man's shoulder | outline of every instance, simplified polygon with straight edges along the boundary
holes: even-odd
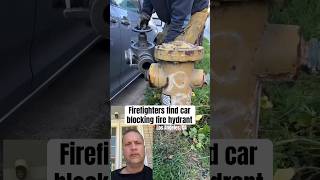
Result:
[[[144,171],[151,172],[152,174],[152,169],[150,167],[146,166],[144,166]]]
[[[121,178],[123,178],[125,176],[139,176],[143,174],[145,175],[143,176],[147,178],[147,180],[152,179],[153,172],[151,168],[147,166],[144,166],[143,170],[139,173],[135,174],[121,174],[121,172],[124,167],[119,169],[117,169],[111,172],[111,178],[112,180],[115,179],[115,180]]]
[[[144,166],[143,174],[144,173],[145,174],[144,178],[145,176],[145,180],[152,180],[153,178],[153,172],[151,168],[147,166]]]
[[[151,168],[147,166],[144,166],[144,170],[143,171],[147,180],[152,180],[153,174],[153,172]]]
[[[111,177],[113,177],[121,173],[119,172],[124,168],[119,168],[121,169],[117,169],[111,172]]]

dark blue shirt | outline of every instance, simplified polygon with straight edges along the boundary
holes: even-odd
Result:
[[[172,41],[183,32],[183,27],[185,19],[186,21],[188,16],[193,14],[193,13],[201,11],[206,8],[208,8],[208,4],[209,4],[208,0],[144,0],[143,3],[143,7],[142,11],[146,13],[151,16],[153,9],[154,9],[158,16],[160,20],[168,24],[169,24],[168,34],[165,38],[164,42],[168,42]]]
[[[133,174],[122,174],[120,173],[123,168],[116,170],[111,173],[111,180],[152,180],[153,178],[152,179],[153,174],[152,173],[152,169],[146,166],[144,166],[143,170],[140,172]]]

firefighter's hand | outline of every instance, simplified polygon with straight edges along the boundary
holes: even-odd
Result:
[[[148,27],[149,19],[150,21],[150,16],[144,12],[142,12],[140,16],[140,18],[137,26],[138,26],[139,29],[146,29]]]
[[[164,42],[165,34],[164,32],[159,32],[156,37],[156,45],[159,45],[163,43]]]

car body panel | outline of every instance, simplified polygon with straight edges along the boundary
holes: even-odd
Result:
[[[121,36],[120,30],[120,18],[116,15],[120,14],[119,9],[113,6],[115,5],[111,4],[110,7],[110,15],[111,13],[110,20],[110,53],[109,58],[110,56],[109,63],[109,71],[110,77],[109,75],[110,89],[110,95],[112,95],[116,94],[116,92],[120,90],[120,80],[119,78],[121,74],[121,68],[120,70],[121,64],[121,54],[122,46],[119,46]]]
[[[1,42],[0,55],[0,68],[1,66],[0,75],[0,116],[9,110],[31,91],[32,73],[30,67],[30,50],[32,41],[35,11],[36,6],[35,4],[35,0],[24,1],[16,0],[5,0],[0,7],[1,34],[0,35]]]
[[[138,38],[138,33],[131,30],[138,24],[139,18],[139,13],[141,9],[141,1],[137,0],[112,0],[110,8],[110,16],[112,19],[117,21],[117,25],[111,25],[110,28],[110,75],[112,80],[110,86],[110,95],[111,99],[123,89],[137,77],[140,73],[137,69],[130,67],[125,61],[125,50],[128,50],[133,42],[137,42]],[[151,22],[150,25],[153,31],[147,33],[148,39],[149,41],[153,42],[155,38],[157,30]],[[120,37],[117,41],[119,34],[120,32]],[[119,75],[117,78],[115,74]],[[115,29],[118,28],[118,30]]]
[[[30,0],[27,2],[21,2],[17,0],[5,0],[0,8],[0,19],[3,25],[1,31],[0,68],[0,122],[6,118],[19,107],[32,97],[36,93],[50,82],[83,53],[88,49],[93,46],[99,37],[90,25],[89,20],[66,18],[63,13],[66,7],[64,0]],[[117,94],[135,79],[140,74],[137,70],[129,67],[126,63],[124,57],[124,51],[130,47],[130,43],[137,40],[137,34],[130,30],[137,24],[139,16],[138,12],[141,5],[138,0],[124,0],[135,2],[136,8],[130,11],[116,7],[110,8],[110,47],[111,51],[110,56],[110,76],[110,95]],[[147,38],[153,42],[156,33],[153,30]],[[125,16],[130,24],[121,23],[121,21]],[[116,18],[115,23],[111,23],[111,18]]]
[[[59,7],[53,6],[52,1],[37,1],[37,15],[35,27],[35,35],[32,47],[31,56],[31,65],[34,78],[33,81],[33,88],[37,87],[47,79],[74,56],[97,36],[92,28],[84,22],[66,18],[63,15],[64,6]]]
[[[94,30],[89,24],[89,20],[81,19],[73,19],[64,17],[63,10],[66,8],[64,0],[43,0],[39,1],[35,0],[24,1],[12,0],[5,0],[0,7],[0,19],[2,23],[1,31],[0,68],[0,122],[7,118],[13,112],[49,82],[73,62],[99,39],[100,36],[96,34]]]
[[[131,42],[135,41],[136,36],[137,38],[137,33],[133,32],[132,30],[136,25],[138,21],[139,15],[137,10],[136,12],[133,8],[129,9],[119,8],[120,9],[124,12],[121,16],[121,21],[127,21],[130,23],[126,25],[121,23],[120,25],[121,27],[121,39],[122,43],[121,60],[121,71],[120,82],[122,87],[126,85],[131,79],[139,73],[136,69],[130,67],[125,61],[125,55],[124,51],[128,49],[131,45]],[[128,0],[127,3],[129,4],[130,1],[135,1],[133,0]],[[138,7],[135,9],[138,10]]]

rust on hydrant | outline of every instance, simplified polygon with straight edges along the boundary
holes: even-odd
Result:
[[[194,64],[204,58],[204,48],[193,44],[201,44],[201,38],[205,25],[206,20],[209,15],[209,9],[207,8],[193,14],[183,33],[181,33],[172,43],[164,43],[155,47],[154,56],[155,59],[158,63],[151,64],[148,74],[149,82],[152,87],[162,88],[162,93],[161,100],[163,105],[191,105],[192,89],[196,87],[202,87],[204,83],[204,71],[201,69],[194,69]]]
[[[229,4],[223,4],[215,10],[215,14],[211,20],[213,31],[211,42],[214,42],[214,51],[213,55],[214,63],[211,63],[211,69],[213,76],[211,86],[211,99],[214,109],[211,117],[212,129],[211,138],[257,138],[259,134],[259,107],[262,82],[273,80],[283,80],[292,81],[297,74],[300,63],[298,53],[300,38],[298,26],[289,25],[273,24],[268,23],[268,7],[266,3],[262,1],[251,1],[243,5],[239,3]]]
[[[171,43],[164,43],[160,45],[155,48],[155,58],[158,63],[151,64],[149,71],[149,80],[151,87],[162,88],[162,94],[161,98],[162,104],[167,105],[191,105],[192,88],[197,87],[202,87],[204,83],[204,71],[201,69],[194,69],[195,62],[200,61],[204,55],[204,51],[203,47],[194,45],[183,41],[175,41]]]

